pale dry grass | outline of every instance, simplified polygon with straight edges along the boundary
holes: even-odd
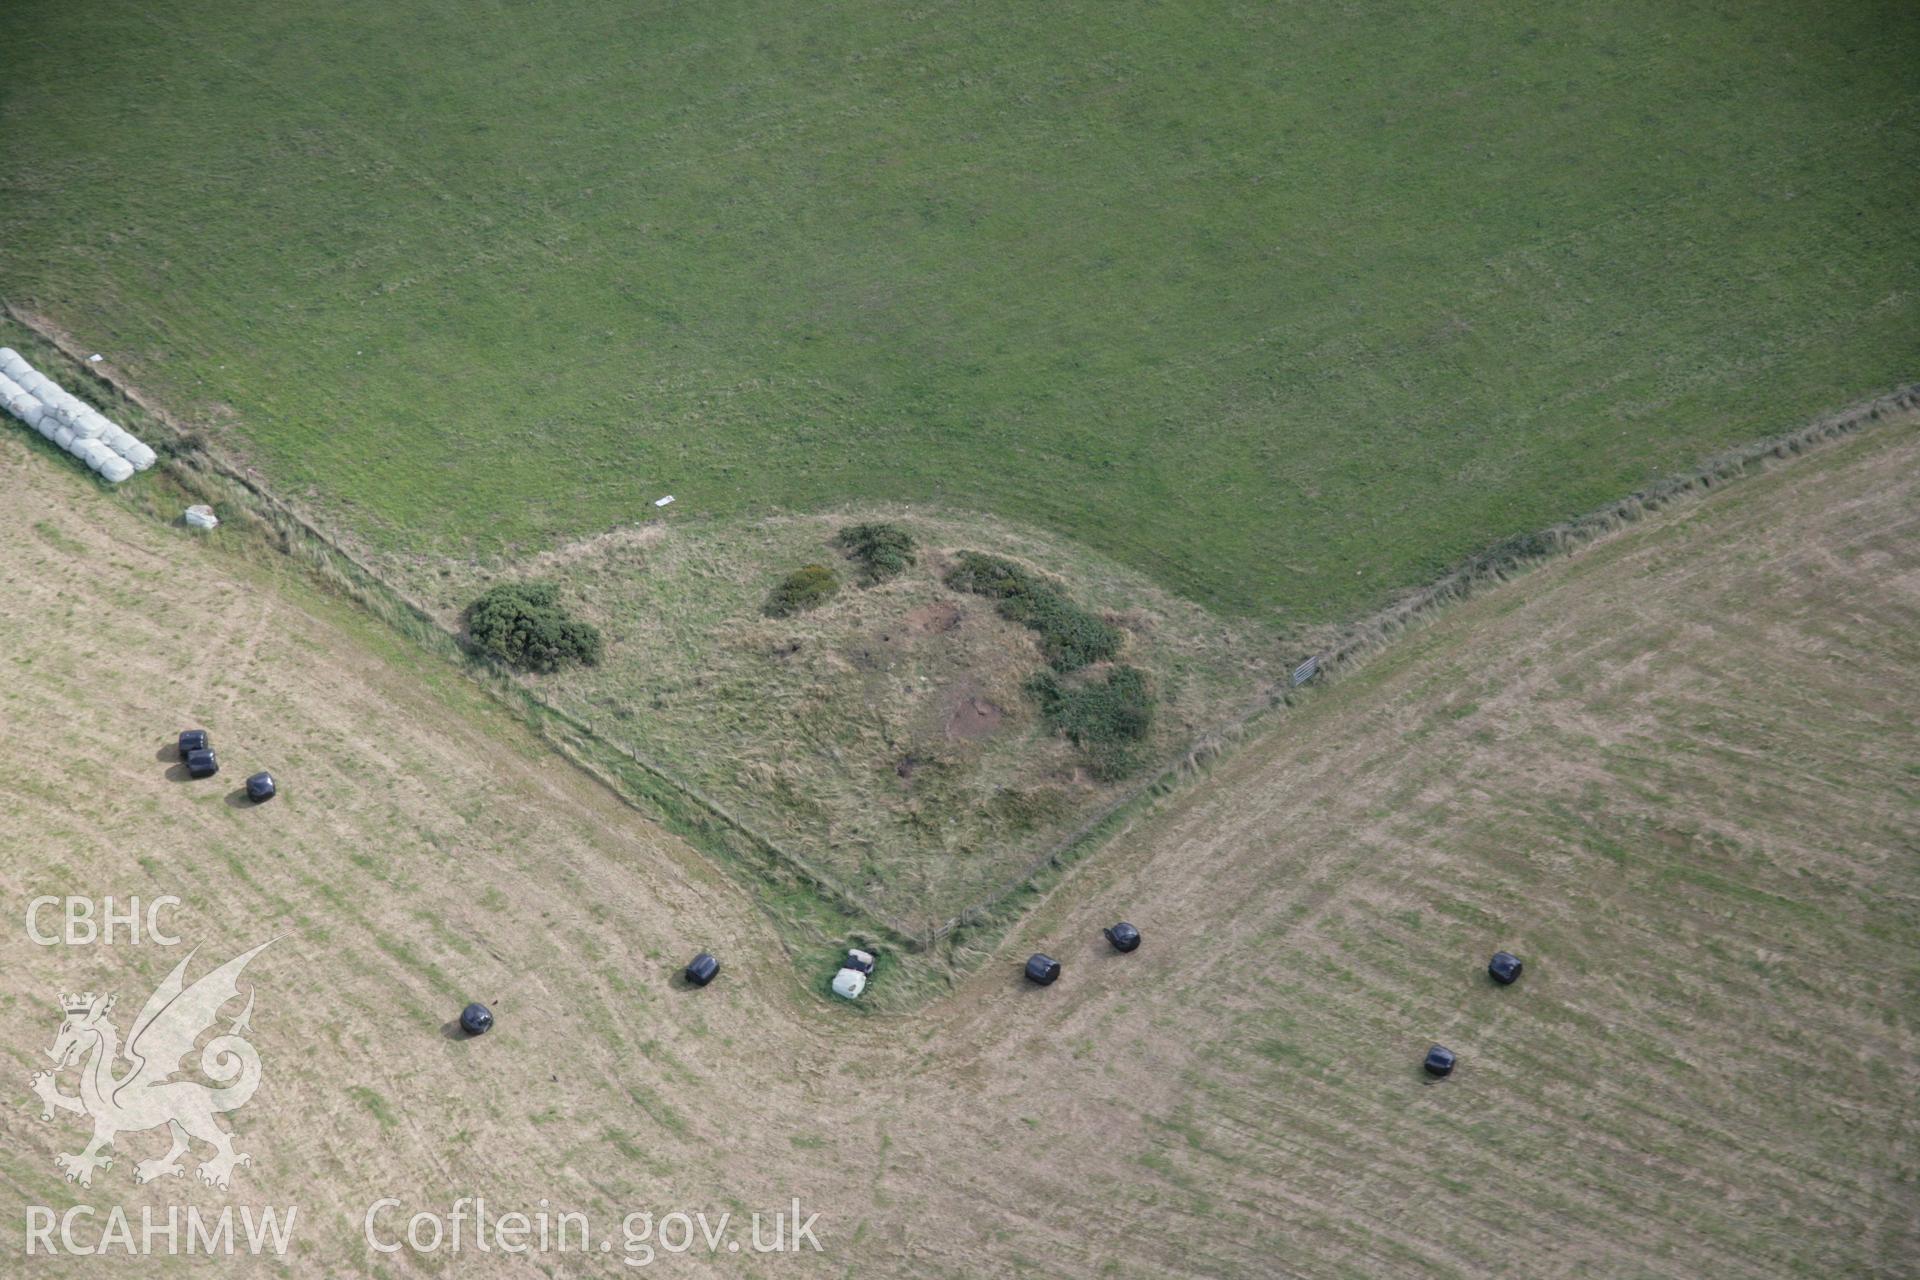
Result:
[[[712,801],[902,934],[927,938],[959,914],[993,903],[1039,857],[1213,730],[1264,704],[1280,653],[1245,625],[1223,622],[1107,561],[1001,522],[898,509],[715,523],[684,514],[616,530],[524,562],[486,564],[425,558],[389,559],[384,567],[452,629],[466,603],[503,577],[541,576],[561,583],[570,607],[599,626],[609,643],[602,665],[524,681],[536,694]],[[1086,605],[1105,611],[1129,633],[1123,660],[1148,670],[1161,700],[1139,777],[1096,781],[1077,749],[1046,731],[1022,685],[1045,664],[1030,633],[998,616],[991,601],[952,591],[940,581],[949,556],[962,548],[1018,555],[1060,578]],[[895,520],[921,544],[917,564],[894,580],[864,589],[830,541],[837,529],[866,518]],[[796,566],[816,561],[836,567],[846,584],[822,608],[772,619],[760,609],[774,583]]]

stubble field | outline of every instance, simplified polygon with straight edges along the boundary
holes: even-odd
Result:
[[[0,656],[6,663],[0,821],[7,903],[0,1047],[14,1102],[0,1111],[0,1178],[11,1219],[27,1204],[300,1204],[288,1275],[520,1273],[507,1258],[373,1256],[359,1219],[376,1197],[440,1212],[463,1194],[530,1211],[542,1197],[605,1221],[631,1209],[766,1209],[796,1196],[820,1214],[821,1255],[662,1259],[676,1270],[725,1274],[1775,1277],[1903,1273],[1915,1254],[1916,752],[1920,435],[1894,422],[1650,520],[1446,612],[1315,696],[1081,864],[950,997],[912,1015],[854,1019],[796,979],[765,914],[707,863],[538,748],[464,678],[335,601],[143,518],[11,436],[0,438]],[[182,897],[173,925],[208,963],[280,935],[250,971],[266,1083],[231,1123],[255,1159],[227,1198],[187,1181],[133,1188],[126,1172],[160,1140],[138,1135],[86,1192],[61,1182],[52,1157],[84,1140],[77,1122],[42,1123],[26,1086],[57,1026],[59,991],[117,989],[130,1007],[180,958],[166,947],[34,947],[18,924],[31,895],[105,892]],[[175,780],[161,748],[189,721],[214,731],[228,769],[210,785]],[[285,794],[259,810],[232,803],[236,778],[257,762],[281,773]],[[476,996],[501,1015],[484,1040],[447,1039],[443,1023]],[[672,972],[702,946],[728,966],[705,992],[675,987]],[[1023,988],[1017,959],[1043,947],[1067,964],[1058,986]],[[1096,927],[1125,915],[1148,936],[1133,957],[1107,955]],[[1527,957],[1522,984],[1496,990],[1481,968],[1500,945]],[[1432,1039],[1461,1052],[1453,1079],[1429,1084],[1416,1064]],[[45,1274],[94,1275],[112,1259],[34,1260]],[[550,1274],[611,1274],[601,1259],[545,1258]],[[206,1274],[185,1258],[157,1260],[151,1273]]]

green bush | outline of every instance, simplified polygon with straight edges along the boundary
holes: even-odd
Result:
[[[558,589],[551,582],[514,582],[495,585],[466,609],[465,620],[470,638],[484,652],[509,665],[526,670],[550,673],[569,661],[595,666],[602,656],[602,635],[591,624],[569,617],[558,605]]]
[[[1031,592],[1043,584],[1043,579],[1020,565],[1004,558],[973,551],[959,552],[954,564],[945,577],[945,584],[955,590],[996,598],[1008,598]]]
[[[1004,558],[969,551],[960,553],[945,580],[950,588],[998,599],[1001,616],[1035,631],[1050,667],[1066,674],[1118,655],[1124,638],[1123,631],[1073,602],[1056,583]]]
[[[915,563],[914,540],[905,529],[891,523],[864,523],[842,529],[834,539],[835,544],[861,566],[863,580],[870,586],[893,578]]]
[[[1086,752],[1095,775],[1107,782],[1131,773],[1139,765],[1139,744],[1150,732],[1156,701],[1141,670],[1123,665],[1109,670],[1104,681],[1066,685],[1050,672],[1037,672],[1026,684],[1027,691],[1039,704],[1043,719],[1050,729],[1063,734]]]
[[[764,606],[764,613],[774,617],[784,617],[816,607],[836,593],[839,587],[838,578],[829,567],[818,564],[809,564],[793,572],[775,587]]]

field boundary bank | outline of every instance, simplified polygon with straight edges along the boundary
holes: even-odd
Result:
[[[640,753],[601,735],[593,724],[557,707],[485,657],[300,508],[278,496],[133,385],[89,363],[78,344],[50,321],[7,300],[5,314],[61,352],[85,378],[104,386],[168,429],[163,463],[229,486],[259,522],[278,535],[279,551],[305,561],[380,618],[449,657],[459,655],[480,684],[559,754],[629,805],[724,862],[749,862],[752,875],[780,871],[913,951],[928,951],[959,930],[1006,922],[1006,908],[1104,843],[1130,820],[1297,698],[1299,690],[1281,689],[1244,714],[1199,734],[1188,747],[1064,835],[995,889],[931,930],[915,930],[879,910],[694,786]],[[1421,587],[1408,589],[1370,615],[1324,631],[1325,640],[1288,660],[1320,659],[1317,682],[1332,678],[1437,610],[1583,547],[1674,502],[1798,456],[1891,416],[1920,410],[1920,381],[1853,404],[1784,433],[1711,455],[1689,471],[1666,477],[1590,512],[1492,544]],[[618,765],[623,761],[644,775],[638,786]]]

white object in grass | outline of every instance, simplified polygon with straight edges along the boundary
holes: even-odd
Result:
[[[870,953],[857,949],[849,949],[842,968],[836,974],[832,983],[832,989],[836,995],[849,1000],[858,998],[864,990],[868,977],[874,966],[874,958]]]

